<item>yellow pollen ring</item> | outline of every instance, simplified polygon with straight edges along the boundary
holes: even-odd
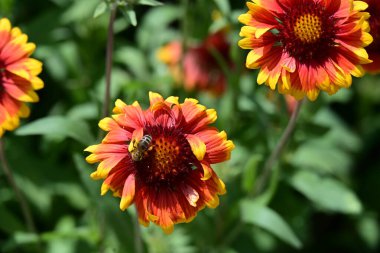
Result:
[[[165,138],[159,138],[154,141],[154,146],[156,153],[154,158],[157,164],[157,169],[156,173],[159,173],[163,175],[169,173],[175,173],[175,167],[173,172],[173,165],[180,154],[180,148],[175,140],[168,140]]]
[[[321,35],[322,29],[322,23],[319,17],[313,14],[306,14],[297,18],[296,22],[294,26],[294,32],[298,39],[299,38],[302,42],[307,43],[313,43],[319,39]]]

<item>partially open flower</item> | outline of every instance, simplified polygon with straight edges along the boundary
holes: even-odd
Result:
[[[363,65],[363,67],[367,72],[371,73],[376,74],[380,73],[380,1],[378,0],[362,0],[364,1],[369,5],[368,10],[367,10],[370,14],[369,22],[370,26],[370,33],[373,37],[373,43],[370,44],[366,49],[369,55],[369,57],[373,62],[369,64]]]
[[[260,69],[257,80],[258,84],[266,83],[273,91],[278,84],[279,92],[292,95],[298,99],[302,99],[305,95],[311,100],[315,100],[321,90],[334,95],[341,87],[348,88],[352,82],[352,76],[360,77],[364,74],[361,64],[366,64],[371,62],[364,47],[372,43],[372,38],[369,32],[368,13],[362,11],[367,8],[367,4],[361,1],[347,0],[254,0],[247,3],[249,10],[246,14],[241,14],[238,20],[247,26],[242,27],[240,35],[246,37],[239,41],[240,48],[250,49],[246,62],[247,67],[253,69]]]
[[[157,224],[167,233],[171,233],[175,223],[189,222],[196,216],[197,212],[206,206],[214,208],[219,204],[218,195],[225,194],[225,186],[213,170],[210,165],[229,160],[231,151],[234,147],[232,141],[228,140],[225,131],[220,132],[214,127],[208,126],[216,120],[216,111],[212,109],[207,109],[194,99],[186,99],[183,103],[179,103],[177,97],[170,97],[165,100],[159,94],[150,92],[150,107],[146,110],[142,110],[138,102],[128,105],[117,99],[112,118],[106,118],[100,121],[99,126],[104,130],[109,132],[100,144],[91,146],[85,150],[92,153],[85,159],[90,163],[100,162],[96,171],[91,174],[92,179],[105,179],[101,189],[102,196],[111,188],[115,195],[121,198],[120,205],[121,211],[127,208],[134,202],[136,206],[140,223],[147,226],[151,221]]]
[[[38,102],[39,98],[35,91],[36,90],[43,88],[44,84],[42,80],[36,76],[42,71],[42,63],[34,59],[29,57],[35,49],[35,44],[27,42],[28,38],[27,35],[23,34],[19,28],[12,28],[9,20],[3,17],[0,21],[0,138],[6,130],[11,131],[18,127],[20,118],[28,117],[30,113],[30,109],[26,106],[25,102]]]
[[[229,56],[229,52],[230,46],[226,38],[226,35],[224,31],[219,31],[219,32],[209,35],[203,43],[199,45],[189,45],[185,53],[182,52],[182,45],[180,41],[175,41],[170,43],[159,50],[158,57],[161,61],[167,64],[176,83],[183,83],[185,89],[191,91],[193,90],[208,91],[216,95],[220,95],[225,91],[227,83],[227,77],[225,71],[222,67],[223,64],[228,68],[232,66],[232,62]],[[181,60],[183,60],[183,66],[181,66]]]

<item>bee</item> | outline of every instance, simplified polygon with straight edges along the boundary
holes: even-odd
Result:
[[[141,139],[140,141],[133,140],[132,147],[130,151],[132,158],[133,161],[140,161],[143,159],[144,155],[144,153],[152,148],[151,143],[152,145],[152,136],[150,135],[144,135]]]

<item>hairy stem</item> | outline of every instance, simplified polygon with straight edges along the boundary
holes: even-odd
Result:
[[[5,175],[7,179],[15,194],[17,201],[18,201],[27,226],[27,229],[32,233],[37,234],[36,228],[34,222],[32,214],[30,209],[28,203],[21,192],[20,188],[17,185],[14,179],[14,177],[8,163],[5,155],[4,148],[3,140],[0,139],[0,158],[2,167]]]
[[[141,236],[141,232],[140,225],[138,221],[138,211],[136,207],[135,206],[136,212],[136,217],[132,217],[134,228],[134,238],[135,252],[138,253],[143,253],[143,245]]]
[[[297,101],[297,103],[286,128],[283,133],[275,148],[272,152],[269,157],[266,161],[262,170],[262,174],[258,180],[254,191],[256,195],[260,194],[265,186],[267,182],[273,167],[277,161],[283,150],[285,146],[289,140],[295,128],[297,119],[300,111],[300,109],[304,101],[305,100],[300,100],[302,101]]]
[[[112,67],[113,55],[114,33],[114,24],[116,16],[117,10],[117,3],[115,2],[111,4],[111,11],[108,28],[107,46],[106,51],[106,84],[104,98],[103,111],[103,115],[102,113],[103,118],[109,115],[110,92],[111,84],[111,77]]]
[[[182,75],[183,77],[185,72],[184,67],[184,57],[188,48],[188,38],[189,32],[188,28],[189,12],[189,0],[181,0],[181,4],[183,8],[183,17],[181,21],[182,40],[181,49],[181,53],[180,66]]]

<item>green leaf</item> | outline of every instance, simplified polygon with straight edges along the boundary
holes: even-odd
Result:
[[[328,144],[341,148],[345,150],[354,152],[360,150],[362,145],[361,140],[355,133],[351,131],[343,121],[332,111],[325,108],[318,111],[315,116],[314,120],[317,124],[326,126],[330,128],[330,131],[326,134],[322,140]]]
[[[137,20],[135,11],[133,9],[129,9],[128,11],[127,9],[127,13],[126,11],[128,18],[129,16],[129,20],[130,20],[132,25],[135,26],[137,26]]]
[[[17,245],[21,244],[25,244],[36,243],[38,242],[38,236],[37,234],[22,232],[18,232],[14,234],[14,239]]]
[[[98,107],[93,103],[89,102],[87,103],[79,104],[72,107],[71,108],[67,113],[67,116],[72,119],[88,120],[91,119],[97,119],[99,115],[99,112]]]
[[[213,252],[224,253],[237,253],[239,252],[234,249],[229,248],[225,248],[219,249],[220,248],[213,250],[215,251],[211,251],[211,252],[215,253]]]
[[[84,192],[82,187],[76,184],[70,183],[58,183],[54,185],[53,186],[53,192],[58,195],[61,195],[67,199],[68,203],[69,203],[74,207],[79,209],[83,209],[83,210],[89,207],[90,201],[88,194]]]
[[[50,210],[52,202],[52,196],[51,192],[46,190],[46,189],[35,183],[27,177],[21,177],[15,174],[15,178],[18,185],[22,185],[21,189],[27,198],[34,206],[38,208],[40,214],[46,214]]]
[[[378,84],[378,75],[366,75],[366,77],[355,80],[358,87],[360,87],[361,88],[356,91],[360,94],[362,100],[368,105],[372,103],[378,103],[378,99],[380,96],[380,86],[376,84]]]
[[[96,167],[94,166],[89,165],[85,160],[81,154],[76,153],[74,154],[73,155],[73,160],[76,168],[79,174],[80,179],[87,191],[91,196],[92,199],[97,199],[100,194],[100,183],[94,182],[90,177],[90,173],[93,172]]]
[[[330,128],[330,127],[323,125],[317,123],[319,122],[306,122],[299,126],[297,132],[305,132],[305,135],[309,137],[310,138],[309,136],[316,137],[320,138],[328,132],[329,132]],[[305,140],[307,138],[306,136]]]
[[[96,18],[100,16],[105,13],[106,9],[107,11],[107,6],[106,1],[105,3],[104,1],[100,3],[96,8],[94,12],[94,13],[93,17]]]
[[[305,143],[298,148],[291,158],[290,162],[297,168],[313,169],[322,173],[326,173],[339,176],[343,176],[347,173],[347,169],[351,167],[351,159],[349,155],[340,149],[326,143],[321,139],[316,140],[312,140]]]
[[[292,186],[303,194],[317,205],[326,210],[350,214],[358,214],[362,211],[362,206],[359,200],[355,194],[348,188],[340,182],[332,178],[327,177],[323,178],[316,174],[308,171],[300,171],[292,177],[291,182]]]
[[[259,251],[261,252],[275,252],[276,243],[277,243],[276,239],[272,234],[267,231],[257,227],[253,227],[252,230],[251,237],[252,237],[256,247],[261,250]]]
[[[140,50],[135,47],[123,47],[121,48],[115,52],[115,60],[126,65],[133,73],[135,76],[141,79],[145,78],[149,76],[147,63],[146,58],[147,56],[143,54],[141,50]]]
[[[129,73],[125,71],[126,70],[118,67],[113,67],[112,70],[112,78],[111,82],[112,82],[110,94],[111,96],[111,101],[115,101],[120,93],[122,89],[126,88],[130,89],[129,88],[128,86],[131,79]],[[104,76],[100,79],[99,79],[96,85],[96,88],[92,90],[91,91],[96,99],[101,103],[103,103],[105,88],[105,76]],[[137,88],[141,89],[141,85]]]
[[[64,217],[60,219],[56,226],[55,231],[60,236],[52,237],[48,242],[48,248],[47,252],[50,253],[60,252],[65,253],[74,252],[75,247],[77,239],[76,237],[77,235],[77,229],[75,226],[75,221],[73,217],[71,216],[64,216]]]
[[[214,0],[214,1],[218,7],[220,11],[224,14],[229,14],[231,10],[231,8],[228,0]]]
[[[13,0],[1,0],[0,3],[0,16],[11,16],[12,12],[12,10]]]
[[[23,247],[23,246],[28,247],[28,249],[34,248],[37,244],[39,239],[39,235],[27,232],[20,231],[16,231],[6,242],[7,243],[2,243],[1,252],[19,252],[20,246]]]
[[[244,168],[242,175],[242,188],[246,193],[252,192],[256,179],[256,177],[258,165],[262,160],[262,155],[254,154],[249,159]]]
[[[129,6],[120,6],[120,9],[122,13],[133,26],[137,26],[137,21],[136,14],[133,8]]]
[[[321,94],[323,98],[327,101],[331,103],[333,102],[346,103],[351,99],[352,99],[354,93],[352,89],[340,89],[336,94],[335,92],[334,96],[328,95],[327,93],[323,93]]]
[[[15,216],[14,212],[13,212],[5,207],[5,205],[1,204],[0,207],[0,218],[1,216],[0,223],[0,230],[8,233],[12,233],[16,231],[19,231],[24,229],[23,223],[20,220],[20,218]]]
[[[172,22],[180,18],[183,13],[183,10],[177,6],[170,5],[166,5],[161,7],[152,9],[143,17],[143,23],[142,25],[145,29],[155,31],[152,29],[156,29],[163,30],[163,28],[167,26]]]
[[[256,197],[255,202],[258,204],[264,205],[268,205],[270,201],[276,192],[279,181],[280,169],[278,166],[274,166],[272,170],[270,181],[268,187],[267,185],[267,189],[260,195]]]
[[[27,135],[46,135],[56,137],[70,137],[85,145],[89,145],[95,142],[95,138],[91,133],[90,129],[87,123],[81,120],[68,118],[63,116],[49,116],[34,121],[21,127],[14,132],[18,135],[24,136]]]
[[[153,253],[192,253],[197,252],[197,249],[193,246],[191,244],[192,239],[190,235],[184,230],[180,228],[176,228],[170,236],[170,237],[166,236],[159,227],[153,226],[149,226],[151,227],[142,229],[142,233],[147,244],[148,252]]]
[[[141,5],[155,6],[159,6],[164,4],[158,1],[152,0],[140,0],[139,3]]]
[[[13,199],[14,198],[14,194],[12,190],[8,188],[0,188],[0,207],[1,205],[1,204],[5,202]],[[0,177],[4,176],[3,175],[2,171],[1,173],[0,171]]]
[[[86,20],[92,16],[97,6],[98,6],[99,0],[88,0],[84,1],[71,1],[73,2],[71,6],[61,15],[61,19],[63,23],[80,22],[84,20]]]
[[[241,203],[240,208],[243,221],[247,223],[255,225],[266,230],[270,232],[276,236],[280,239],[292,246],[296,248],[301,248],[302,246],[300,241],[283,218],[278,214],[274,211],[266,206],[258,204],[253,200],[243,200]]]
[[[375,249],[379,242],[380,236],[380,231],[376,215],[371,214],[367,214],[360,218],[360,219],[358,223],[358,231],[360,235],[362,238],[371,249]]]
[[[156,49],[156,48],[169,41],[176,39],[180,36],[177,30],[170,27],[171,23],[181,18],[183,11],[179,6],[168,5],[164,5],[159,7],[150,9],[142,18],[141,24],[141,28],[137,30],[137,39],[139,47],[148,50]],[[154,40],[150,39],[154,36]]]

